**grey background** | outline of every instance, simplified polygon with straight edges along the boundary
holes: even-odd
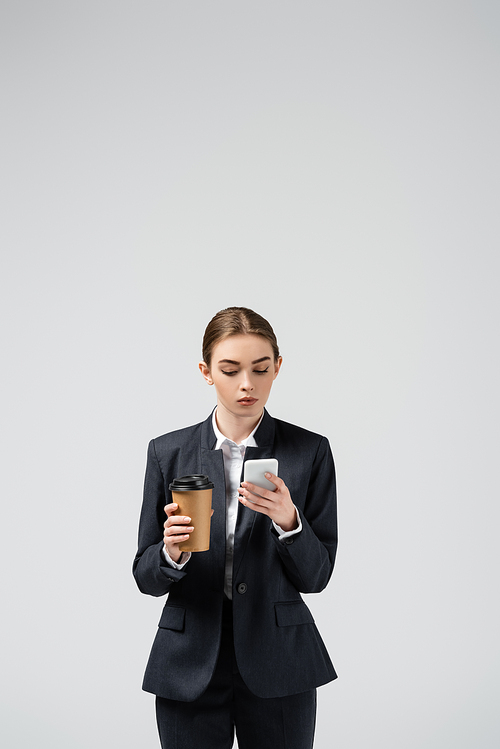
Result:
[[[163,601],[140,595],[131,576],[147,443],[152,436],[200,421],[211,411],[213,394],[197,371],[203,329],[216,310],[231,304],[251,306],[272,320],[285,361],[268,406],[273,415],[328,435],[336,458],[340,504],[340,550],[334,578],[322,595],[307,597],[341,678],[319,690],[317,749],[490,748],[499,746],[498,689],[498,386],[499,4],[485,1],[232,2],[35,2],[3,0],[0,6],[2,133],[2,436],[1,453],[2,747],[59,749],[157,747],[152,698],[139,685]]]

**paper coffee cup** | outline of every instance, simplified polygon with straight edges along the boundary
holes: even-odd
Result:
[[[210,538],[210,527],[212,503],[212,494],[213,484],[206,475],[190,475],[174,479],[169,488],[172,493],[173,502],[177,503],[178,507],[174,515],[190,516],[191,520],[190,525],[194,528],[188,540],[179,544],[179,550],[184,551],[195,552],[209,550]]]

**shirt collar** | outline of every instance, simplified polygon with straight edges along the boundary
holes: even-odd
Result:
[[[216,443],[214,449],[216,450],[221,449],[222,444],[225,442],[236,444],[231,440],[223,435],[218,428],[216,420],[216,409],[214,409],[212,416],[212,424],[214,432],[216,436]],[[249,436],[240,442],[240,445],[247,447],[258,447],[254,436],[256,431],[260,425],[264,414],[264,410],[261,418]]]

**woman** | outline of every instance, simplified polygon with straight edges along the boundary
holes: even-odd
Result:
[[[230,749],[235,728],[240,749],[310,749],[313,745],[316,705],[316,687],[337,677],[310,612],[299,593],[319,592],[328,584],[333,568],[337,544],[335,470],[327,438],[271,417],[264,408],[282,361],[273,329],[265,319],[248,308],[232,307],[217,313],[207,327],[203,341],[203,361],[198,365],[207,383],[216,388],[217,406],[203,423],[158,437],[150,442],[134,575],[141,592],[156,596],[168,594],[145,674],[143,688],[155,694],[157,719],[162,749]],[[189,554],[178,549],[193,530],[189,517],[177,516],[168,487],[174,478],[191,474],[207,474],[213,486],[210,551]],[[277,457],[279,476],[265,474],[276,490],[270,491],[240,481],[245,460]]]

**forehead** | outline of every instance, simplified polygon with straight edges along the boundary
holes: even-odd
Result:
[[[215,364],[222,359],[230,359],[241,363],[255,360],[266,356],[273,357],[273,350],[270,342],[262,336],[253,334],[241,334],[231,336],[221,341],[214,347],[212,359]]]

